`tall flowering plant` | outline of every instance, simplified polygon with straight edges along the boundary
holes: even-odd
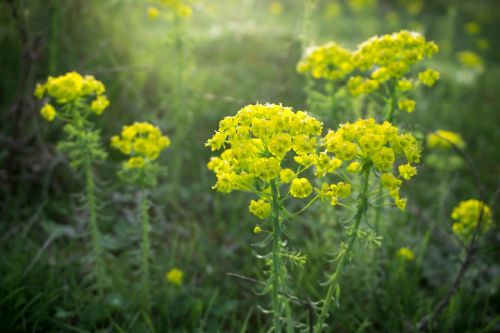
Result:
[[[127,161],[123,162],[120,170],[118,174],[121,179],[127,182],[139,187],[141,191],[140,212],[140,217],[142,234],[141,249],[142,292],[143,304],[147,309],[150,305],[150,271],[149,267],[151,242],[149,236],[150,227],[149,218],[149,211],[150,204],[147,191],[157,184],[157,178],[162,169],[158,164],[157,160],[163,150],[170,146],[170,138],[164,135],[159,128],[145,122],[137,122],[128,126],[124,126],[120,135],[116,135],[111,138],[111,146],[115,148],[128,157]]]
[[[219,128],[206,145],[214,151],[222,150],[220,156],[212,157],[207,167],[216,174],[217,181],[213,188],[223,193],[229,193],[236,190],[248,192],[256,196],[249,204],[249,211],[262,221],[254,229],[255,233],[266,232],[267,236],[262,245],[272,243],[270,253],[258,257],[264,259],[268,268],[265,292],[270,292],[272,297],[273,324],[275,332],[281,332],[281,320],[286,304],[283,294],[288,292],[287,283],[288,277],[286,263],[291,262],[301,265],[305,262],[305,257],[296,252],[287,250],[284,240],[286,236],[286,223],[289,218],[305,210],[319,195],[311,197],[314,190],[310,180],[314,169],[319,164],[318,151],[322,129],[322,123],[303,111],[294,112],[291,108],[273,104],[260,105],[260,104],[245,106],[234,116],[224,118],[219,124]],[[310,197],[299,212],[292,213],[287,210],[287,203],[292,200],[302,200]],[[334,165],[322,165],[321,168],[334,168]]]
[[[96,162],[106,159],[107,154],[102,147],[100,131],[94,128],[93,116],[99,116],[110,105],[105,93],[105,85],[90,75],[83,76],[74,71],[58,77],[49,77],[45,83],[37,85],[34,94],[39,99],[43,99],[45,103],[40,112],[41,116],[49,122],[59,119],[64,123],[64,138],[57,144],[58,149],[69,157],[72,168],[83,172],[86,183],[85,192],[85,197],[92,244],[92,253],[94,264],[94,274],[97,280],[97,290],[101,293],[105,283],[105,270],[102,255],[102,250],[100,242],[101,236],[98,225],[98,208],[96,194],[96,186],[94,166]]]

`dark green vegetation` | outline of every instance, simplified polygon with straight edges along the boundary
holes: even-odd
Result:
[[[244,105],[257,102],[274,102],[300,109],[306,108],[305,80],[294,71],[301,54],[304,11],[302,1],[282,0],[280,13],[273,1],[241,0],[193,1],[193,16],[182,25],[181,39],[176,38],[171,21],[147,19],[148,1],[126,0],[5,0],[0,3],[0,289],[0,328],[6,332],[258,332],[270,327],[271,316],[263,314],[259,307],[270,308],[269,296],[256,296],[253,282],[226,275],[231,272],[264,281],[262,264],[254,258],[252,245],[263,237],[252,234],[255,218],[248,213],[248,196],[236,192],[227,197],[211,190],[215,179],[205,166],[212,153],[203,146],[223,116],[232,115]],[[343,12],[336,17],[330,0],[321,0],[312,12],[307,43],[335,40],[351,48],[372,35],[417,28],[442,48],[432,62],[442,78],[435,88],[421,91],[414,114],[402,117],[403,126],[424,137],[426,131],[440,128],[460,133],[467,144],[465,151],[480,177],[485,198],[494,209],[500,164],[499,99],[500,69],[499,32],[500,8],[494,1],[425,1],[421,14],[410,14],[396,1],[378,1],[377,6],[356,12],[341,1]],[[417,176],[403,188],[408,197],[407,213],[387,209],[381,223],[382,246],[379,250],[357,247],[351,264],[343,277],[341,307],[334,309],[329,319],[337,332],[408,332],[443,300],[460,270],[467,252],[451,232],[450,212],[462,200],[480,197],[481,191],[472,169],[453,151],[433,157],[427,150]],[[111,105],[97,121],[106,142],[126,124],[149,120],[171,137],[173,144],[159,159],[169,170],[152,194],[151,221],[152,254],[151,269],[152,311],[140,311],[140,228],[137,217],[139,192],[122,184],[115,175],[122,157],[110,148],[108,161],[98,166],[100,218],[108,286],[103,299],[91,292],[91,265],[86,257],[90,245],[85,208],[80,195],[85,179],[70,168],[66,158],[54,149],[62,133],[57,123],[47,123],[38,116],[40,105],[32,96],[35,83],[73,70],[94,76],[105,83]],[[427,330],[435,332],[500,332],[499,228],[495,222],[493,229],[481,238],[461,282]],[[294,270],[290,283],[300,300],[321,300],[326,290],[318,284],[333,267],[326,260],[344,238],[341,226],[333,219],[334,209],[317,204],[293,222],[291,232],[296,236],[292,244],[307,256],[306,266]],[[455,57],[461,50],[473,50],[483,57],[483,71],[467,69]],[[185,272],[182,288],[166,283],[164,273],[176,266]],[[308,323],[311,304],[294,304],[295,320]],[[395,255],[403,245],[412,249],[417,257],[411,262],[404,262]],[[471,20],[481,25],[480,36],[467,36],[463,25]],[[316,115],[328,125],[335,125],[326,109]],[[481,51],[475,44],[479,38],[487,38],[491,47]],[[385,19],[390,12],[398,13],[398,20]]]

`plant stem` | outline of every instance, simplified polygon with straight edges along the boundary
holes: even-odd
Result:
[[[150,291],[149,284],[150,280],[149,263],[150,242],[149,235],[149,216],[148,214],[149,204],[146,191],[143,187],[141,193],[141,206],[140,217],[142,225],[142,277],[143,307],[144,305],[148,311],[150,307],[149,296],[150,298]]]
[[[273,234],[272,266],[271,273],[272,271],[272,301],[273,313],[274,333],[281,333],[281,325],[280,318],[282,309],[279,295],[280,291],[281,259],[280,261],[281,237],[281,231],[279,217],[279,212],[280,206],[277,187],[274,181],[271,182],[272,196],[272,212]]]
[[[333,297],[334,293],[338,288],[338,280],[343,271],[352,248],[357,238],[358,231],[362,218],[366,212],[368,204],[368,195],[367,197],[370,171],[371,166],[365,164],[364,171],[364,176],[362,188],[358,201],[358,208],[355,217],[355,222],[346,247],[341,253],[337,267],[334,273],[330,275],[328,283],[329,285],[326,297],[325,297],[323,306],[315,328],[315,332],[318,333],[322,331],[323,325],[327,317]]]
[[[104,266],[101,256],[101,250],[100,241],[101,237],[97,222],[97,213],[95,191],[95,184],[91,166],[91,162],[88,158],[84,164],[84,170],[86,182],[86,201],[88,213],[89,226],[90,230],[92,247],[94,259],[94,267],[97,280],[97,290],[99,295],[102,296],[105,275]]]

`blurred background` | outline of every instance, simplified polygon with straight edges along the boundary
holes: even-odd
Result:
[[[225,196],[211,190],[216,178],[205,167],[212,153],[203,146],[224,116],[232,115],[248,103],[280,103],[298,110],[307,109],[304,78],[295,72],[304,47],[334,41],[352,49],[369,37],[406,29],[418,31],[440,46],[440,53],[427,63],[442,73],[436,88],[419,92],[416,112],[404,118],[409,128],[416,124],[422,133],[440,128],[460,133],[467,144],[465,151],[476,168],[488,197],[494,201],[500,173],[499,91],[500,77],[500,2],[493,0],[459,1],[447,0],[278,0],[186,0],[193,13],[175,20],[159,2],[130,0],[3,0],[0,4],[0,325],[5,332],[260,332],[269,326],[270,319],[258,306],[268,308],[268,296],[256,296],[252,282],[226,276],[230,272],[262,280],[262,263],[255,260],[252,244],[260,239],[252,233],[256,220],[247,212],[250,196],[238,192]],[[336,332],[401,332],[430,312],[452,283],[463,259],[463,248],[451,234],[450,212],[459,201],[480,196],[474,175],[459,156],[448,153],[444,156],[426,156],[417,176],[407,187],[408,212],[388,212],[382,247],[375,252],[361,248],[344,281],[342,306],[334,311]],[[111,105],[97,121],[110,158],[99,166],[102,243],[106,250],[106,267],[112,286],[101,303],[89,292],[86,215],[77,195],[82,190],[83,178],[69,166],[67,158],[54,148],[61,135],[61,124],[44,122],[39,116],[40,104],[32,96],[36,82],[71,71],[93,75],[105,84]],[[168,170],[152,193],[152,268],[153,311],[148,318],[138,308],[139,281],[136,251],[140,240],[136,215],[137,192],[120,182],[115,173],[123,157],[108,148],[109,138],[134,121],[148,121],[158,126],[172,138],[172,145],[159,159]],[[500,276],[498,224],[493,229],[486,235],[460,287],[436,323],[438,332],[500,332]],[[333,253],[342,237],[339,224],[333,226],[325,209],[314,207],[292,225],[293,245],[302,249],[309,260],[304,268],[297,268],[291,283],[301,299],[319,300],[325,291],[318,285],[328,267],[325,253]],[[175,266],[185,272],[182,286],[168,284],[164,274]],[[402,246],[411,247],[418,259],[403,265],[394,254]],[[307,321],[309,311],[302,304],[293,308],[299,321]],[[328,124],[328,113],[316,115]],[[372,270],[371,260],[380,263]]]

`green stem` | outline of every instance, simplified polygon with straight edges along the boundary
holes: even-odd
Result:
[[[386,116],[385,120],[392,123],[394,120],[394,114],[396,106],[397,94],[397,82],[395,82],[390,97],[391,99],[389,111]],[[381,208],[378,208],[375,213],[375,217],[374,226],[375,232],[378,233],[379,231],[380,226],[380,222]],[[382,183],[380,183],[379,186],[378,190],[381,192],[383,189]],[[377,202],[377,206],[380,206],[383,202],[384,201],[380,202],[378,199]]]
[[[150,305],[149,301],[150,293],[149,282],[150,282],[149,259],[150,246],[149,231],[149,216],[148,214],[149,204],[146,191],[143,187],[141,194],[141,208],[140,215],[142,226],[142,279],[143,305],[149,310]]]
[[[345,250],[343,250],[339,260],[339,262],[335,271],[329,278],[328,283],[329,285],[322,309],[315,328],[315,332],[317,333],[321,332],[325,321],[328,315],[331,303],[333,299],[334,292],[338,290],[338,280],[343,271],[352,248],[357,238],[358,231],[362,218],[366,212],[368,204],[368,196],[367,196],[369,181],[370,170],[371,166],[366,165],[364,171],[364,178],[361,192],[359,196],[358,208],[355,217],[355,222]]]
[[[88,159],[84,164],[84,169],[86,184],[86,201],[88,213],[89,226],[90,230],[92,247],[94,259],[94,267],[97,280],[97,291],[101,297],[103,290],[105,273],[101,255],[101,250],[100,241],[101,237],[97,222],[97,209],[95,193],[95,183],[91,167],[91,163]]]
[[[272,196],[272,212],[273,234],[272,266],[272,301],[273,313],[274,333],[281,333],[281,323],[280,318],[282,309],[279,294],[281,286],[280,287],[281,264],[280,256],[281,244],[281,231],[279,217],[279,211],[280,207],[278,190],[274,181],[271,182]]]

